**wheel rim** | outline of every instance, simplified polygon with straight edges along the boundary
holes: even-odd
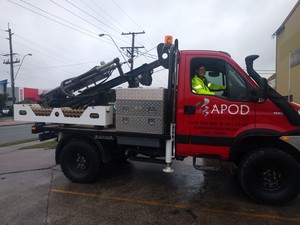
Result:
[[[74,156],[73,164],[73,168],[79,171],[83,171],[87,170],[88,165],[86,157],[82,154],[78,153]]]
[[[259,174],[259,180],[263,188],[270,190],[274,190],[279,188],[281,187],[283,183],[283,179],[282,172],[277,166],[271,165],[265,165],[261,170]]]

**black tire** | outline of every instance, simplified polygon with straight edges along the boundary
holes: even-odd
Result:
[[[83,140],[77,139],[73,139],[66,144],[63,148],[60,157],[60,162],[61,168],[65,176],[69,179],[74,182],[81,183],[90,183],[96,180],[101,172],[103,168],[103,164],[100,152],[95,146],[88,142]]]
[[[250,198],[259,203],[274,204],[281,204],[289,201],[293,199],[298,195],[300,188],[300,164],[289,154],[276,148],[270,147],[264,147],[266,148],[261,148],[248,154],[241,162],[239,172],[239,180],[242,187],[245,192]]]

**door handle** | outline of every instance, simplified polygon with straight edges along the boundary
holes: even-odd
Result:
[[[187,115],[191,115],[195,114],[196,110],[196,107],[192,105],[185,105],[184,108],[184,114]]]

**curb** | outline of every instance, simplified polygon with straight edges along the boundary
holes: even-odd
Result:
[[[7,118],[0,118],[0,127],[3,126],[13,126],[18,125],[29,124],[33,124],[33,122],[18,121],[14,121],[13,117],[7,117],[9,118],[5,117]]]

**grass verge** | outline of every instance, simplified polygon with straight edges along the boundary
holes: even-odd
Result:
[[[57,141],[56,140],[52,140],[52,141],[45,142],[41,142],[41,143],[29,146],[23,147],[18,150],[21,150],[28,149],[41,148],[45,150],[50,149],[55,149],[57,144]]]
[[[0,144],[0,147],[5,147],[15,145],[21,144],[25,143],[40,140],[37,138],[30,138],[32,139],[27,139],[18,141],[10,142],[2,144]]]

